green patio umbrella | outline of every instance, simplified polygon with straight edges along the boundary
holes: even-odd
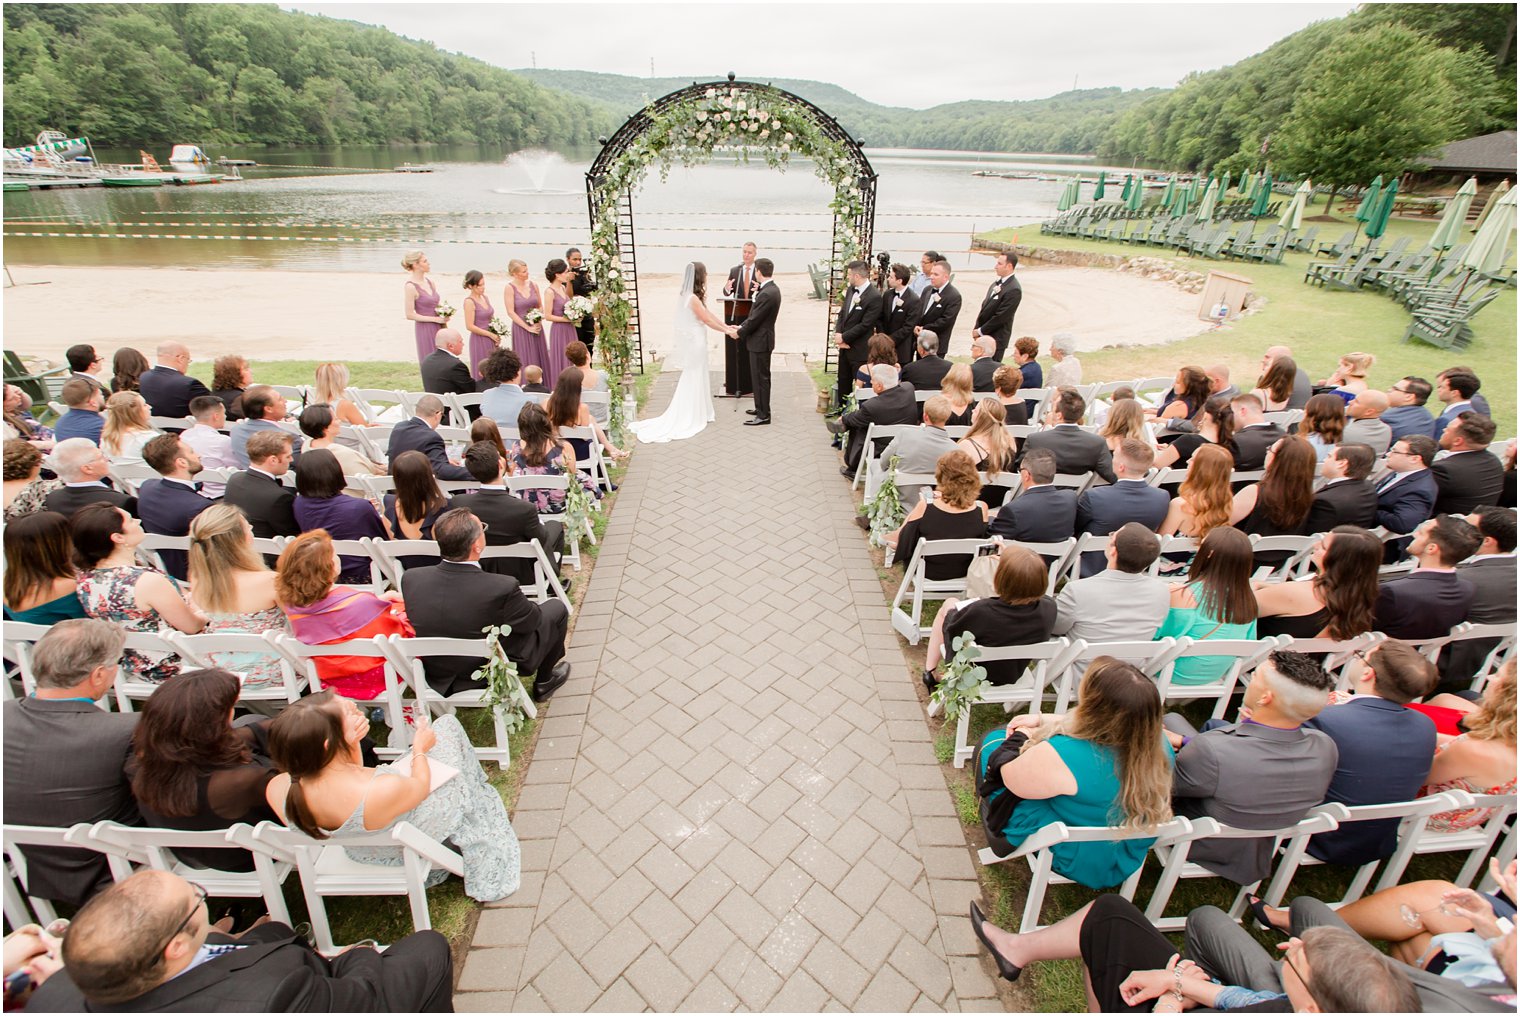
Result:
[[[1354,214],[1357,232],[1368,222],[1374,213],[1380,199],[1383,185],[1383,179],[1380,173],[1369,187]],[[1330,206],[1328,202],[1326,207],[1328,212]],[[1330,201],[1334,199],[1332,194]]]
[[[1278,225],[1283,227],[1292,232],[1298,231],[1301,227],[1303,213],[1312,193],[1312,182],[1306,178],[1298,187],[1288,205],[1278,221]]]
[[[1270,173],[1264,173],[1252,207],[1251,214],[1257,217],[1265,215],[1272,195],[1272,177]]]
[[[1104,197],[1106,188],[1106,173],[1100,170],[1099,177],[1097,181],[1093,196],[1094,202],[1099,201]]]
[[[1190,188],[1190,202],[1197,202],[1201,197],[1206,186],[1205,179],[1202,175],[1195,175]]]
[[[1134,179],[1132,174],[1127,174],[1123,186],[1120,199],[1122,203],[1128,203],[1134,186]]]
[[[1369,240],[1380,238],[1386,231],[1388,223],[1391,217],[1398,188],[1398,181],[1395,177],[1384,189],[1379,200],[1366,224],[1364,231]]]
[[[1072,192],[1072,184],[1070,180],[1063,187],[1058,198],[1056,207],[1059,212],[1063,212],[1071,208],[1074,203]]]
[[[1231,173],[1227,172],[1223,174],[1221,185],[1220,184],[1219,193],[1220,200],[1225,200],[1231,185]]]
[[[1128,208],[1135,211],[1139,211],[1143,207],[1144,194],[1143,179],[1138,179],[1134,181],[1134,185],[1129,191],[1125,202]]]
[[[1220,191],[1219,182],[1211,179],[1205,191],[1201,202],[1198,207],[1197,217],[1201,221],[1208,221],[1212,219]]]
[[[1243,176],[1241,180],[1240,191],[1247,201],[1254,201],[1259,188],[1260,180],[1260,173],[1250,174],[1249,177]]]
[[[1473,271],[1495,276],[1502,269],[1510,243],[1511,233],[1516,229],[1516,191],[1507,191],[1494,205],[1494,210],[1485,220],[1478,233],[1462,256],[1461,263]]]
[[[1481,213],[1471,229],[1476,233],[1486,221],[1499,200],[1511,188],[1508,179],[1503,179],[1490,194]]]
[[[1172,202],[1176,188],[1176,174],[1172,174],[1167,180],[1160,202],[1161,207],[1169,207]]]
[[[1190,188],[1186,186],[1180,186],[1176,189],[1169,212],[1174,218],[1187,215],[1191,199]]]
[[[1477,190],[1476,178],[1469,178],[1448,203],[1442,217],[1429,242],[1430,247],[1445,251],[1456,245],[1460,233]]]

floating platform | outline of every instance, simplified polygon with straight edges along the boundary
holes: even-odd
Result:
[[[431,173],[436,170],[430,166],[418,166],[406,163],[398,167],[394,167],[393,171],[399,173]]]
[[[255,167],[259,165],[255,160],[247,159],[234,159],[223,156],[216,159],[217,165],[241,167]]]

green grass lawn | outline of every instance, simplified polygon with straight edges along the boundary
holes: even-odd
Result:
[[[1219,329],[1161,346],[1110,348],[1081,354],[1085,382],[1171,374],[1180,366],[1223,364],[1231,369],[1233,382],[1248,391],[1258,374],[1262,350],[1277,343],[1290,346],[1298,363],[1317,380],[1334,370],[1339,354],[1356,350],[1374,354],[1378,359],[1368,380],[1382,390],[1409,373],[1432,380],[1445,367],[1463,363],[1475,369],[1490,400],[1501,439],[1516,434],[1516,291],[1508,288],[1473,320],[1474,340],[1466,350],[1448,351],[1401,340],[1411,315],[1379,291],[1333,292],[1302,282],[1310,255],[1290,252],[1282,266],[1175,256],[1161,248],[1041,235],[1037,224],[1021,224],[979,234],[986,238],[1032,246],[1129,256],[1164,257],[1203,272],[1214,269],[1251,278],[1254,291],[1267,300],[1264,309]],[[1393,219],[1383,243],[1408,235],[1416,248],[1432,234],[1435,222]],[[1336,221],[1319,223],[1321,241],[1335,241],[1352,223],[1342,214]],[[1440,408],[1432,397],[1431,408]]]

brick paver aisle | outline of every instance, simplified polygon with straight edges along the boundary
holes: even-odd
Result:
[[[777,372],[773,426],[744,428],[742,408],[720,399],[717,420],[694,440],[639,448],[624,484],[568,653],[575,673],[548,708],[514,823],[524,849],[524,888],[484,913],[456,997],[460,1010],[963,1010],[999,1008],[964,914],[978,892],[970,856],[930,742],[837,461],[825,442],[812,386],[803,374]],[[652,405],[666,404],[675,377],[660,379]]]

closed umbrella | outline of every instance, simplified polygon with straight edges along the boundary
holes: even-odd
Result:
[[[1451,305],[1456,306],[1473,274],[1498,275],[1507,259],[1510,237],[1516,226],[1516,192],[1507,190],[1496,202],[1491,202],[1492,213],[1486,216],[1476,236],[1461,257],[1460,262],[1468,271]]]
[[[1100,201],[1104,197],[1106,188],[1106,173],[1100,170],[1100,174],[1096,184],[1093,196],[1094,201]]]
[[[1265,215],[1272,193],[1272,177],[1270,173],[1264,173],[1252,207],[1252,215],[1258,217]]]
[[[1122,203],[1128,203],[1133,187],[1133,175],[1126,175],[1122,190],[1120,199]]]
[[[1201,175],[1196,175],[1193,180],[1190,189],[1190,202],[1197,202],[1201,197],[1203,193],[1205,185],[1205,178]]]
[[[1494,189],[1489,196],[1482,211],[1473,226],[1471,231],[1476,232],[1481,229],[1499,200],[1511,188],[1508,179],[1503,179]]]
[[[1126,204],[1128,208],[1135,211],[1139,211],[1143,205],[1143,180],[1136,180],[1133,187],[1130,190],[1127,196]]]
[[[1220,190],[1218,180],[1211,180],[1205,191],[1197,213],[1199,220],[1208,222],[1212,219]]]
[[[1380,200],[1383,183],[1383,179],[1380,173],[1374,180],[1365,193],[1354,214],[1354,218],[1356,222],[1355,230],[1359,232],[1374,214]],[[1333,202],[1333,193],[1329,201]],[[1327,213],[1329,208],[1327,203]]]
[[[1174,174],[1168,177],[1161,199],[1160,204],[1163,207],[1169,208],[1172,202],[1176,188],[1176,175]]]
[[[1456,245],[1460,233],[1477,190],[1476,178],[1470,178],[1462,186],[1447,205],[1442,217],[1429,242],[1430,247],[1444,251]]]
[[[1071,208],[1073,203],[1071,180],[1067,182],[1063,187],[1058,198],[1057,205],[1057,210],[1063,212]]]
[[[1229,189],[1231,185],[1231,173],[1227,172],[1223,174],[1219,192],[1219,199],[1223,201],[1227,199]]]
[[[1382,195],[1379,200],[1366,224],[1364,231],[1369,240],[1380,238],[1386,231],[1388,223],[1391,217],[1398,188],[1398,181],[1395,177],[1384,189]]]
[[[1191,196],[1189,186],[1179,186],[1176,190],[1170,210],[1170,214],[1174,217],[1185,216],[1188,211]]]
[[[1301,227],[1303,213],[1312,192],[1312,184],[1309,179],[1305,179],[1296,190],[1287,207],[1278,221],[1278,225],[1283,227],[1292,232],[1298,231]]]

